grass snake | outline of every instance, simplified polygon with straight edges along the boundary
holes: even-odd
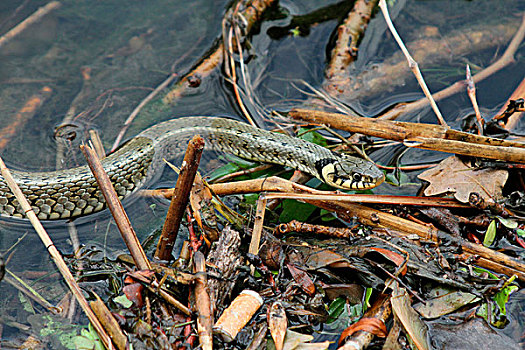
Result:
[[[334,187],[342,189],[365,189],[377,186],[384,180],[384,175],[374,164],[363,159],[336,153],[328,149],[297,138],[256,128],[244,123],[229,119],[209,117],[184,117],[163,122],[148,128],[101,161],[112,182],[121,200],[158,174],[163,166],[162,158],[167,158],[184,152],[188,140],[197,134],[205,138],[207,147],[232,154],[250,160],[277,164],[293,168],[309,174]],[[87,215],[105,209],[105,201],[87,165],[65,170],[46,172],[30,172],[12,171],[13,176],[28,199],[38,217],[43,220],[64,219]],[[0,175],[0,214],[11,216],[23,217],[24,213],[17,201],[11,193],[4,179]]]

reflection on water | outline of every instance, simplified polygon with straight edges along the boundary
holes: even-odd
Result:
[[[89,129],[97,129],[108,150],[124,121],[141,100],[172,73],[183,74],[196,64],[221,33],[221,20],[228,2],[199,0],[188,2],[164,1],[132,2],[132,6],[123,6],[121,1],[96,2],[83,0],[66,3],[0,50],[0,125],[9,125],[24,103],[44,86],[51,87],[52,93],[1,153],[7,163],[14,168],[34,171],[55,169],[57,162],[55,129],[68,119],[67,128],[59,129],[65,157],[64,164],[74,166],[84,162],[77,145],[86,140]],[[324,69],[335,29],[342,15],[342,3],[319,1],[281,2],[280,8],[272,10],[268,20],[261,24],[259,33],[251,38],[251,50],[247,68],[256,103],[270,110],[284,111],[312,101],[302,80],[320,89],[324,80]],[[408,43],[422,38],[427,34],[445,39],[449,32],[480,25],[480,18],[485,26],[517,18],[516,14],[524,10],[523,3],[512,1],[451,1],[429,2],[399,0],[392,10],[396,27]],[[231,88],[218,71],[185,94],[170,110],[155,114],[155,105],[147,112],[157,118],[136,118],[126,136],[130,137],[158,121],[185,115],[239,115]],[[3,218],[0,222],[0,251],[5,251],[27,232],[27,236],[18,244],[6,267],[25,277],[55,270],[44,248],[26,221]],[[492,58],[505,48],[498,46],[486,48],[481,52],[463,53],[458,57],[451,51],[446,59],[421,67],[432,90],[437,90],[462,78],[466,62],[476,71],[492,62]],[[111,260],[125,248],[108,211],[74,220],[80,244],[97,246]],[[359,49],[359,59],[349,70],[355,76],[372,70],[399,51],[385,28],[384,22],[378,15],[371,23]],[[343,102],[362,114],[376,114],[399,102],[411,101],[421,97],[420,90],[410,77],[390,89],[380,89],[376,94],[355,99],[342,95]],[[477,86],[479,103],[488,114],[501,106],[525,74],[525,64],[513,66]],[[123,203],[141,240],[161,227],[167,205],[165,200],[136,197]],[[419,150],[404,152],[401,146],[384,148],[372,154],[372,158],[385,165],[395,161],[411,164],[442,159],[442,154]],[[43,2],[18,0],[0,3],[0,35],[37,9]],[[451,126],[458,127],[465,112],[470,110],[470,103],[463,93],[438,103]],[[73,250],[66,221],[58,221],[44,224],[60,251],[70,254]],[[16,291],[4,284],[0,290],[0,310],[12,310],[3,304],[16,300]],[[376,192],[388,194],[415,194],[420,186],[398,188],[384,184]],[[434,116],[426,109],[405,118],[415,121],[434,122]],[[331,6],[338,10],[318,19],[302,15]],[[163,183],[174,182],[175,176],[166,171]],[[408,173],[408,182],[417,182],[415,173]],[[206,154],[203,164],[217,156]],[[22,321],[26,312],[19,309],[18,315]],[[3,335],[17,331],[9,327]],[[249,110],[257,109],[247,100]],[[499,17],[486,21],[495,12]],[[259,125],[272,126],[259,119]],[[55,275],[49,281],[61,280]],[[61,291],[51,295],[61,296]]]

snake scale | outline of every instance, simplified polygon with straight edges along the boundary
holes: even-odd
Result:
[[[209,117],[185,117],[166,121],[150,127],[126,143],[115,152],[102,160],[102,164],[109,176],[121,200],[158,174],[163,165],[162,159],[184,152],[188,141],[197,134],[205,138],[207,147],[232,154],[250,160],[278,164],[303,171],[334,187],[344,189],[365,189],[377,186],[384,180],[384,175],[374,164],[362,159],[336,153],[325,148],[297,138],[256,128],[244,123],[229,119]],[[105,209],[105,201],[92,174],[87,166],[80,166],[72,169],[48,172],[30,172],[12,171],[13,176],[28,199],[38,217],[43,220],[64,219],[87,215]],[[23,217],[24,213],[7,186],[4,179],[0,176],[0,215]]]

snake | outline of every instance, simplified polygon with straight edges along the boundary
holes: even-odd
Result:
[[[164,163],[163,159],[184,153],[188,141],[196,134],[205,138],[206,148],[228,153],[252,161],[276,164],[302,171],[315,177],[333,187],[346,190],[362,190],[372,188],[383,182],[384,174],[374,163],[357,157],[338,153],[313,143],[281,133],[268,131],[229,118],[196,116],[197,117],[182,117],[162,122],[148,128],[129,140],[114,152],[101,160],[104,169],[108,175],[121,201],[160,173]],[[105,209],[106,203],[94,177],[87,165],[67,169],[47,172],[34,172],[12,171],[13,178],[17,182],[39,219],[44,220],[69,219],[94,213]],[[0,175],[0,214],[6,216],[25,217],[24,211],[8,187],[4,179]]]

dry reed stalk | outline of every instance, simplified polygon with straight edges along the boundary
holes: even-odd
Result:
[[[267,197],[266,199],[265,193],[262,193],[259,198],[257,202],[255,217],[254,226],[250,243],[248,253],[252,254],[257,255],[259,251],[260,241],[262,234],[263,227],[264,221],[264,217],[267,201]],[[254,268],[252,265],[252,273],[254,272]]]
[[[510,101],[511,100],[516,100],[525,96],[525,78],[524,78],[509,98],[507,102],[497,114],[498,115],[502,114],[506,109],[506,107]],[[508,130],[513,130],[516,125],[520,119],[525,113],[525,112],[521,112],[519,113],[515,113],[509,117],[509,119],[504,127]]]
[[[317,199],[324,200],[336,200],[350,202],[392,204],[432,206],[466,208],[470,208],[471,206],[450,198],[419,197],[407,196],[373,195],[349,194],[336,194],[332,191],[321,191],[280,178],[272,176],[264,179],[257,179],[215,184],[210,185],[212,192],[216,195],[224,195],[241,194],[265,192],[281,192],[286,193],[280,198],[311,199],[307,195],[315,195]],[[140,193],[145,196],[161,196],[170,199],[173,189],[160,189],[158,190],[144,190]]]
[[[106,153],[104,148],[99,134],[97,130],[92,129],[90,130],[89,131],[90,141],[97,155],[100,159],[102,159],[106,157]]]
[[[470,156],[525,163],[525,144],[518,142],[470,134],[439,125],[382,120],[335,113],[331,113],[313,110],[295,109],[289,112],[290,117],[307,121],[316,124],[325,124],[337,129],[403,142],[406,146],[459,154]]]
[[[29,98],[21,109],[15,114],[14,121],[10,124],[4,127],[0,131],[0,150],[3,150],[8,144],[12,138],[16,136],[17,132],[34,116],[39,108],[52,93],[52,89],[46,86],[44,86],[38,93],[34,95]]]
[[[96,299],[90,302],[90,305],[97,317],[103,325],[108,332],[111,338],[116,346],[118,350],[126,350],[129,346],[127,337],[125,336],[118,323],[113,316],[110,311],[104,303],[97,294],[93,292],[95,295]]]
[[[473,255],[478,256],[492,262],[493,270],[497,272],[504,273],[510,270],[506,268],[513,269],[520,280],[525,281],[525,264],[516,259],[478,244],[475,244],[453,236],[445,232],[387,213],[358,204],[337,202],[335,203],[329,203],[325,201],[309,200],[304,201],[313,204],[324,209],[335,211],[344,219],[352,222],[355,218],[364,225],[381,228],[387,228],[395,230],[403,235],[417,234],[421,238],[439,243],[444,242],[460,246],[466,252]],[[479,260],[478,264],[483,267],[483,260]],[[502,266],[500,269],[498,265]]]
[[[45,5],[46,6],[41,7],[31,15],[24,20],[2,36],[0,38],[0,48],[6,44],[16,36],[22,32],[26,29],[31,25],[35,23],[50,12],[60,7],[61,3],[58,1],[52,1]]]
[[[93,174],[106,201],[106,203],[113,217],[125,243],[133,258],[137,267],[141,270],[150,270],[151,266],[142,248],[134,230],[110,180],[94,150],[90,146],[81,145],[80,147],[86,158],[89,166]]]
[[[198,250],[194,255],[194,272],[197,276],[195,283],[194,290],[197,318],[197,327],[199,339],[202,348],[206,350],[211,350],[213,347],[213,341],[212,328],[213,322],[211,310],[210,297],[208,293],[206,270],[206,262],[203,254]]]
[[[189,198],[202,153],[204,148],[204,139],[199,136],[194,136],[188,145],[176,184],[161,235],[156,249],[155,256],[158,259],[167,261],[170,260],[173,248],[183,216],[189,201]]]
[[[111,151],[112,152],[117,149],[121,141],[129,127],[135,118],[144,107],[148,103],[156,96],[174,80],[177,76],[177,74],[173,73],[159,85],[147,96],[137,106],[128,117],[124,123],[122,128],[116,138],[112,146]]]
[[[426,97],[430,103],[432,108],[438,119],[440,125],[447,127],[448,126],[441,113],[427,86],[425,81],[420,70],[417,62],[413,59],[396,30],[392,22],[388,11],[388,7],[385,0],[379,0],[379,5],[386,21],[387,25],[396,41],[400,47],[408,62],[409,66],[416,78]]]
[[[66,283],[84,311],[106,348],[111,349],[113,345],[110,338],[106,333],[104,329],[89,306],[73,276],[69,270],[61,255],[57,249],[31,207],[29,203],[16,183],[11,175],[2,158],[0,156],[0,171],[6,182],[18,201],[25,213],[53,260]]]

